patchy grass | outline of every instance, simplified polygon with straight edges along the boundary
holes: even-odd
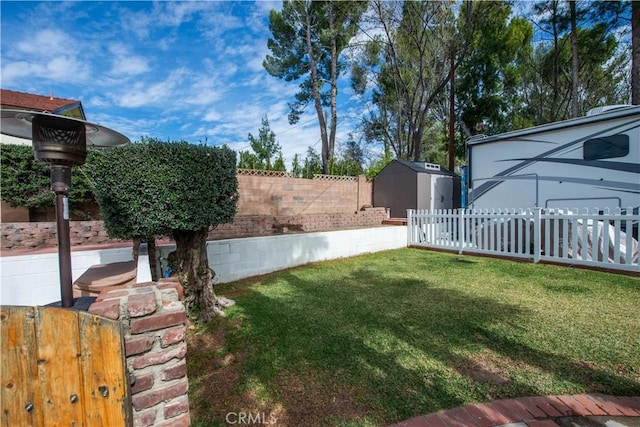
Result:
[[[188,370],[193,424],[197,426],[236,424],[241,413],[278,426],[372,426],[385,425],[418,415],[473,402],[517,396],[593,392],[640,396],[640,278],[560,267],[454,255],[414,249],[402,249],[342,260],[315,264],[249,280],[218,286],[217,293],[237,300],[226,318],[218,318],[189,334]]]

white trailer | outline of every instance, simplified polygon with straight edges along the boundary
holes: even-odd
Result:
[[[640,106],[612,106],[590,111],[587,116],[492,136],[476,136],[467,141],[468,168],[467,173],[468,207],[476,209],[521,208],[632,208],[637,213],[640,206]]]

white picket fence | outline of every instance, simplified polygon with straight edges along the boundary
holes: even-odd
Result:
[[[634,229],[636,236],[640,214],[634,214],[632,209],[609,211],[579,209],[535,209],[515,210],[407,210],[408,245],[452,250],[461,253],[477,253],[528,259],[538,262],[542,260],[577,265],[586,265],[604,268],[640,272],[638,260],[638,241],[631,236]]]

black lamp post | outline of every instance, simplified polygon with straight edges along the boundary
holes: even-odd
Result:
[[[71,167],[84,164],[87,154],[87,145],[98,146],[119,146],[129,144],[130,140],[122,134],[101,126],[72,118],[44,113],[20,110],[1,110],[0,133],[33,141],[34,159],[51,164],[51,189],[55,194],[55,205],[58,247],[61,300],[62,307],[73,307],[74,302],[73,298],[69,222],[68,193],[71,186]]]

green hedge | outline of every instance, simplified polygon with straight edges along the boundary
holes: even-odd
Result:
[[[44,162],[35,161],[31,145],[0,144],[0,177],[1,199],[14,207],[21,206],[29,208],[54,206],[55,197],[51,190],[50,166]],[[78,206],[80,203],[93,200],[94,198],[89,181],[82,167],[73,167],[72,172],[72,185],[68,196],[71,207]],[[88,160],[92,157],[90,152]]]
[[[182,230],[196,230],[229,222],[235,217],[238,195],[237,188],[235,152],[226,147],[211,147],[183,142],[163,142],[153,139],[146,140],[123,147],[98,149],[85,167],[90,177],[109,235],[116,238],[145,240],[164,235],[171,235]]]

